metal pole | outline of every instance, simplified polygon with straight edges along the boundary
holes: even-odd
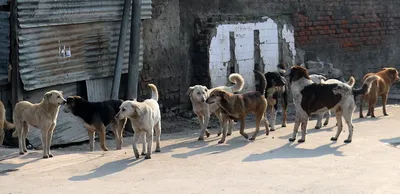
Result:
[[[130,40],[130,53],[129,57],[128,78],[127,99],[132,99],[130,100],[137,98],[138,83],[139,71],[139,61],[140,43],[140,39],[141,33],[140,35],[141,13],[141,0],[131,0],[133,1],[132,6],[131,25]]]
[[[128,24],[129,19],[130,7],[131,0],[125,0],[122,19],[121,24],[118,46],[116,62],[114,73],[112,88],[110,99],[118,99],[119,90],[121,77],[123,63],[124,53]]]

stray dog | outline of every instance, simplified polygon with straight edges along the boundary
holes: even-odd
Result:
[[[148,84],[148,85],[152,91],[152,97],[142,102],[138,102],[135,98],[133,101],[125,101],[120,105],[119,111],[115,117],[119,119],[129,118],[130,121],[134,130],[133,147],[133,151],[137,160],[139,157],[139,153],[137,147],[137,143],[141,133],[144,133],[146,136],[143,141],[144,141],[143,145],[147,144],[147,154],[146,151],[145,146],[143,146],[143,150],[142,155],[146,154],[145,159],[151,159],[154,129],[156,136],[156,147],[155,152],[160,152],[161,119],[161,115],[159,106],[158,102],[158,92],[157,87],[153,84]]]
[[[313,82],[317,84],[327,84],[342,83],[344,83],[336,79],[329,79],[327,80],[324,76],[315,74],[313,74],[309,76]],[[325,116],[325,121],[323,125],[325,126],[329,124],[329,120],[331,116],[331,113],[329,109],[328,111],[324,112],[318,114],[317,121],[317,125],[316,123],[315,129],[320,129],[322,126],[322,120]],[[355,83],[355,79],[352,75],[347,83],[352,89]]]
[[[50,90],[52,91],[46,92],[41,102],[33,104],[27,101],[21,101],[16,104],[14,110],[13,114],[13,118],[15,126],[15,130],[12,137],[18,136],[19,146],[19,153],[22,155],[27,152],[26,143],[26,138],[29,131],[29,126],[41,129],[42,135],[43,158],[48,158],[53,156],[50,152],[50,148],[53,134],[56,124],[59,111],[61,105],[65,104],[66,102],[61,91],[55,90]]]
[[[267,82],[264,76],[261,72],[254,70],[254,72],[260,76],[261,80],[261,91],[251,92],[246,93],[242,94],[233,94],[225,91],[221,89],[217,89],[213,90],[208,98],[207,97],[206,103],[211,104],[215,103],[221,110],[222,121],[223,125],[223,133],[221,140],[217,143],[224,143],[227,135],[227,122],[231,119],[240,120],[241,123],[240,128],[240,134],[248,140],[248,135],[244,131],[245,121],[245,117],[251,112],[255,114],[256,118],[256,129],[253,135],[250,139],[254,141],[259,131],[261,120],[265,120],[266,134],[267,136],[269,133],[268,122],[265,117],[265,114],[267,106],[267,101],[265,98],[265,90]]]
[[[270,109],[270,121],[269,119],[270,127],[270,131],[274,131],[275,129],[276,116],[277,112],[279,98],[281,98],[283,116],[282,127],[286,127],[287,123],[287,117],[288,95],[288,89],[285,78],[281,76],[279,72],[268,72],[264,74],[267,83],[265,97],[266,98],[268,102],[268,106]]]
[[[236,85],[230,86],[221,86],[213,88],[209,90],[206,86],[198,85],[193,86],[189,87],[186,94],[190,96],[190,100],[191,100],[194,113],[196,114],[200,123],[201,131],[198,140],[204,140],[204,133],[208,137],[210,136],[210,132],[207,130],[208,122],[209,124],[210,115],[213,114],[219,119],[220,127],[220,132],[218,133],[218,137],[222,133],[223,127],[221,115],[219,107],[215,104],[210,104],[210,105],[205,102],[207,98],[212,91],[216,89],[220,89],[231,93],[238,92],[242,90],[244,85],[244,79],[240,74],[234,73],[229,76],[229,80]],[[229,126],[228,137],[232,133],[234,121],[230,120],[229,122]]]
[[[89,140],[90,151],[94,151],[94,140],[95,132],[99,133],[100,139],[100,147],[105,151],[109,151],[105,144],[106,134],[106,127],[111,124],[116,140],[116,149],[119,150],[121,149],[123,141],[123,133],[126,121],[126,119],[114,119],[115,115],[119,112],[119,106],[122,104],[122,100],[108,100],[101,102],[89,102],[79,96],[68,96],[66,106],[64,106],[64,112],[69,114],[69,112],[83,120],[85,128],[87,129]]]
[[[335,136],[330,139],[336,142],[342,130],[342,116],[344,117],[349,129],[349,133],[348,137],[344,142],[349,144],[352,140],[353,133],[352,114],[355,109],[355,97],[358,95],[368,93],[369,90],[373,82],[378,79],[375,77],[368,78],[360,89],[353,89],[347,84],[339,82],[330,84],[316,84],[311,81],[307,69],[300,66],[293,66],[289,72],[290,86],[296,111],[296,116],[292,138],[288,140],[292,142],[295,141],[299,126],[301,123],[302,137],[297,141],[300,143],[305,142],[306,130],[309,117],[312,114],[324,112],[331,109],[335,110],[338,129]]]
[[[374,110],[375,107],[379,96],[382,96],[383,112],[384,116],[388,116],[386,109],[386,107],[388,96],[390,90],[390,86],[400,80],[399,77],[398,72],[395,68],[387,67],[389,68],[384,68],[380,71],[376,73],[369,73],[364,76],[363,80],[364,84],[365,82],[368,78],[372,76],[376,76],[378,77],[377,82],[372,85],[370,92],[366,94],[361,96],[360,101],[360,110],[359,117],[362,118],[364,117],[362,111],[362,107],[364,103],[364,101],[368,101],[369,104],[367,116],[371,116],[373,118],[375,117]]]
[[[6,111],[3,103],[0,100],[0,148],[3,144],[3,143],[5,136],[5,129],[11,129],[15,127],[16,126],[12,123],[7,121],[6,118]]]

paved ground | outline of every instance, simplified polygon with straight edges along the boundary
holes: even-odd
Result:
[[[88,145],[76,146],[53,151],[55,157],[47,160],[39,159],[42,152],[36,151],[24,156],[18,156],[15,149],[0,149],[0,189],[1,193],[126,193],[290,193],[398,193],[400,189],[400,149],[387,143],[400,142],[400,106],[388,106],[390,116],[373,119],[354,119],[355,132],[352,144],[344,144],[343,140],[347,137],[347,128],[336,143],[331,143],[330,138],[335,132],[335,122],[332,118],[329,126],[319,130],[311,129],[316,121],[310,121],[306,144],[288,143],[293,125],[278,130],[266,137],[263,129],[256,141],[250,142],[238,135],[238,129],[228,140],[226,144],[218,145],[214,129],[212,137],[203,142],[196,141],[197,134],[170,134],[162,136],[162,153],[154,153],[151,160],[134,160],[129,140],[124,141],[124,150],[107,152],[99,151],[87,153]],[[245,132],[252,133],[254,129],[251,125]],[[114,148],[113,143],[109,142],[109,148]],[[381,110],[377,110],[377,115],[382,115]]]

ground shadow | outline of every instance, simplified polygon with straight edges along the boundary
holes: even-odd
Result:
[[[126,158],[124,159],[115,161],[107,163],[101,166],[88,174],[84,175],[74,176],[68,179],[68,180],[73,181],[84,181],[96,178],[98,178],[110,175],[124,170],[129,167],[136,165],[144,161],[146,159],[135,160],[137,159],[130,158]]]
[[[344,156],[341,151],[338,151],[338,149],[347,144],[343,144],[335,147],[330,147],[336,142],[331,142],[331,143],[324,145],[318,147],[314,149],[296,148],[296,146],[300,144],[296,143],[288,143],[278,148],[259,154],[252,154],[247,157],[242,161],[245,162],[251,162],[268,160],[273,159],[299,158],[309,158],[318,157],[326,155]]]
[[[394,137],[396,138],[385,139],[381,139],[380,142],[387,144],[394,147],[398,147],[400,144],[400,137]]]
[[[5,162],[0,163],[0,176],[7,176],[9,172],[12,172],[20,170],[18,169],[30,163],[36,162],[37,161],[41,159],[42,158],[35,158],[37,159],[30,160],[17,164],[7,163],[3,163]]]
[[[231,138],[228,135],[227,140],[224,144],[218,144],[217,142],[213,145],[205,147],[201,147],[198,149],[192,150],[186,153],[174,154],[173,153],[172,157],[177,158],[186,158],[197,155],[206,154],[218,154],[230,151],[244,146],[255,141],[261,140],[269,137],[265,135],[265,130],[263,134],[262,132],[264,131],[260,131],[257,136],[256,140],[253,141],[247,140],[242,136],[238,136]],[[249,136],[253,134],[248,132]],[[219,137],[218,140],[220,139]]]

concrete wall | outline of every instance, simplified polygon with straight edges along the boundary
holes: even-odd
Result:
[[[344,72],[346,80],[351,74],[359,81],[365,73],[378,70],[385,66],[393,66],[398,68],[400,41],[397,35],[400,27],[399,13],[400,5],[397,1],[387,0],[284,0],[277,1],[273,0],[258,1],[250,0],[154,0],[154,7],[155,19],[144,22],[145,49],[144,64],[144,69],[141,75],[143,83],[154,82],[159,85],[163,110],[166,115],[173,115],[187,110],[188,97],[184,95],[188,86],[195,84],[202,84],[210,86],[212,82],[210,76],[210,47],[213,37],[220,37],[218,34],[220,26],[229,25],[258,23],[262,17],[268,16],[277,24],[279,41],[279,62],[293,64],[293,50],[297,51],[294,62],[300,63],[304,60],[312,60],[318,58],[323,61],[332,63]],[[391,97],[400,96],[400,90],[394,85]],[[294,37],[284,33],[294,31]],[[260,61],[258,56],[254,55],[254,61]],[[252,52],[250,46],[248,51],[241,50],[240,52]]]

